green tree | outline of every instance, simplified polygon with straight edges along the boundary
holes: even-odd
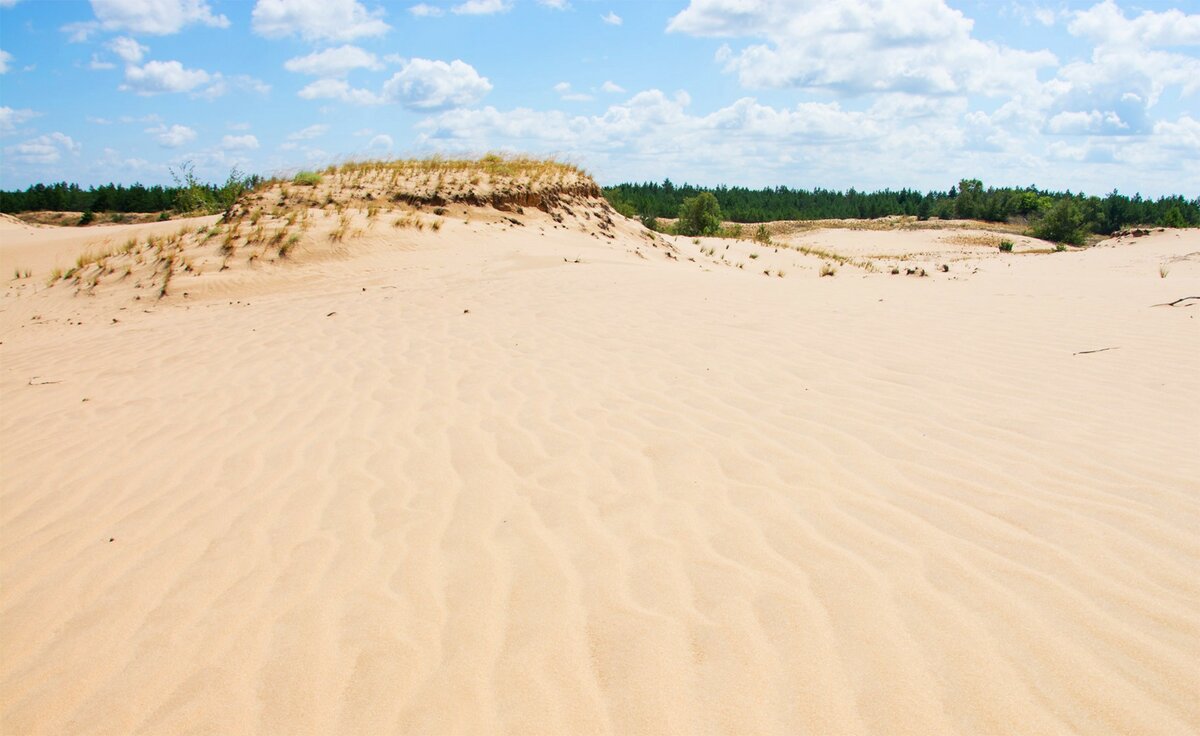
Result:
[[[958,219],[972,219],[980,216],[980,207],[983,194],[983,183],[977,179],[965,179],[960,181],[958,189],[958,194],[954,204],[955,214]]]
[[[702,192],[696,196],[685,199],[679,210],[677,229],[679,234],[690,236],[707,235],[715,234],[719,230],[722,220],[722,213],[716,197],[710,192]]]
[[[1176,228],[1187,228],[1188,224],[1183,215],[1179,207],[1176,205],[1170,208],[1164,215],[1162,222],[1165,227]]]
[[[1054,204],[1044,216],[1034,225],[1033,232],[1035,237],[1062,243],[1082,244],[1084,240],[1083,217],[1074,199],[1066,197]]]

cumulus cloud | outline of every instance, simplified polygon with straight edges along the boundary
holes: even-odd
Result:
[[[0,74],[7,73],[10,69],[10,64],[14,57],[9,53],[1,49],[0,50]]]
[[[449,62],[416,58],[405,63],[400,71],[393,75],[383,86],[383,99],[392,102],[397,102],[412,109],[430,111],[474,105],[493,88],[487,78],[480,76],[472,66],[460,60]]]
[[[176,124],[169,126],[161,125],[146,129],[145,132],[151,134],[160,145],[165,148],[179,148],[193,141],[197,136],[196,131],[188,126]]]
[[[570,7],[568,0],[538,0],[539,4],[546,7],[557,10],[564,10]]]
[[[825,0],[797,0],[785,3],[774,0],[691,0],[689,6],[669,20],[668,31],[695,36],[755,39],[766,43],[753,43],[738,50],[724,46],[717,59],[747,87],[827,90],[847,94],[902,92],[926,94],[998,93],[1037,84],[1037,69],[1056,64],[1056,57],[1047,51],[1028,52],[978,40],[971,35],[973,22],[941,0],[864,0],[851,4],[830,3]]]
[[[611,81],[605,81],[601,87],[602,91],[613,94],[624,93],[625,89]]]
[[[468,0],[452,7],[452,12],[456,14],[465,15],[487,15],[505,12],[509,11],[512,6],[511,0]]]
[[[370,140],[366,146],[367,150],[373,150],[392,151],[394,144],[393,140],[388,134],[377,134]]]
[[[385,35],[391,27],[381,19],[385,12],[381,9],[368,11],[364,5],[356,0],[258,0],[251,14],[253,31],[267,38],[281,38],[295,35],[309,41],[346,41],[363,37],[375,37]]]
[[[614,12],[610,11],[601,17],[603,22],[610,25],[619,26],[623,24],[623,19]]]
[[[299,91],[298,96],[304,99],[331,99],[358,105],[369,105],[378,104],[382,101],[380,97],[369,90],[364,89],[352,88],[346,81],[338,79],[319,79],[307,85]]]
[[[464,150],[481,150],[498,145],[528,146],[545,151],[568,145],[575,149],[599,153],[617,151],[636,156],[701,151],[704,158],[715,158],[712,152],[719,149],[733,154],[732,159],[742,162],[759,154],[767,158],[779,155],[790,143],[813,147],[851,141],[858,145],[882,137],[885,127],[867,113],[843,110],[837,103],[802,103],[791,109],[776,109],[746,97],[706,115],[689,115],[690,96],[682,92],[670,96],[658,90],[646,90],[596,116],[571,116],[559,111],[537,111],[521,108],[504,112],[492,107],[449,111],[431,117],[419,124],[427,144],[433,142]]]
[[[441,16],[444,12],[438,7],[424,3],[420,3],[409,7],[409,12],[416,17],[434,17]]]
[[[193,96],[210,101],[218,98],[226,94],[232,89],[245,91],[264,96],[270,92],[270,85],[256,78],[242,74],[227,77],[218,72],[211,75],[211,84],[203,90],[193,93]]]
[[[283,65],[288,71],[316,76],[329,77],[342,76],[357,68],[380,69],[382,65],[376,55],[353,45],[344,45],[287,60]]]
[[[1159,12],[1145,11],[1130,19],[1111,1],[1106,0],[1087,9],[1073,13],[1067,27],[1069,33],[1094,43],[1090,58],[1065,64],[1028,104],[1033,110],[1047,117],[1047,130],[1054,133],[1113,135],[1150,134],[1154,124],[1150,113],[1168,88],[1176,87],[1184,97],[1200,92],[1200,58],[1166,49],[1200,44],[1200,14],[1187,15],[1177,10]]]
[[[141,66],[135,65],[127,66],[125,70],[125,83],[119,87],[124,91],[130,91],[143,96],[149,96],[164,93],[187,92],[207,83],[212,77],[207,71],[196,69],[187,69],[178,61],[150,61]]]
[[[1102,112],[1098,110],[1092,110],[1087,112],[1079,111],[1069,112],[1065,111],[1053,116],[1048,122],[1047,129],[1050,133],[1059,134],[1071,134],[1076,135],[1110,133],[1129,133],[1129,126],[1114,111]]]
[[[20,163],[33,164],[52,164],[61,160],[63,153],[78,154],[82,147],[70,137],[60,132],[55,132],[30,139],[20,144],[6,147],[3,151],[9,160]]]
[[[132,38],[126,37],[118,37],[113,39],[108,43],[108,47],[121,59],[125,62],[131,64],[135,64],[141,62],[149,48],[142,45]]]
[[[221,148],[225,150],[251,150],[259,148],[259,142],[255,135],[249,134],[236,136],[228,135],[223,136],[221,143]]]
[[[563,100],[579,102],[589,101],[593,99],[591,95],[586,94],[573,91],[570,83],[564,81],[554,85],[553,89]]]
[[[288,140],[306,140],[315,138],[325,134],[329,129],[330,126],[325,124],[314,124],[292,133],[287,136]]]
[[[1200,159],[1200,121],[1188,115],[1184,115],[1175,121],[1161,121],[1155,124],[1153,133],[1156,137],[1160,137],[1163,147],[1188,152],[1191,159]]]
[[[15,132],[20,125],[36,117],[40,114],[30,109],[16,109],[6,106],[0,106],[0,135],[9,135]]]
[[[1099,45],[1133,45],[1145,47],[1200,45],[1200,14],[1186,14],[1177,8],[1160,12],[1144,11],[1135,18],[1128,18],[1113,0],[1105,0],[1089,9],[1075,12],[1067,28],[1074,35],[1088,38]]]
[[[229,27],[229,20],[224,15],[214,14],[207,0],[90,0],[96,20],[69,24],[62,29],[71,34],[71,41],[82,41],[98,30],[111,31],[125,31],[138,34],[165,35],[177,33],[187,25],[196,24],[220,28]]]

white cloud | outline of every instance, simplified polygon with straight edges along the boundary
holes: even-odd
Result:
[[[570,7],[568,0],[538,0],[539,4],[546,7],[557,10],[564,10]]]
[[[0,50],[0,75],[8,72],[10,68],[10,64],[14,57],[9,53],[1,49]]]
[[[340,47],[330,48],[301,57],[292,58],[285,62],[284,66],[288,71],[323,77],[342,76],[357,68],[378,69],[383,68],[376,55],[353,45],[344,45]]]
[[[54,132],[28,140],[23,143],[4,148],[5,155],[12,161],[20,163],[37,164],[50,164],[58,162],[64,153],[78,154],[81,149],[81,145],[68,136],[60,132]]]
[[[225,150],[251,150],[259,148],[259,142],[255,135],[248,134],[238,136],[228,135],[223,136],[221,144],[221,148]]]
[[[1087,112],[1078,111],[1070,112],[1066,111],[1058,113],[1048,121],[1047,129],[1050,133],[1077,135],[1111,133],[1129,133],[1129,126],[1114,111],[1102,112],[1098,110],[1092,110]]]
[[[383,85],[383,98],[392,102],[398,102],[409,108],[419,110],[437,110],[471,105],[477,102],[491,90],[492,86],[487,78],[480,76],[472,66],[460,60],[448,62],[415,58],[409,61]]]
[[[212,78],[210,74],[202,70],[185,68],[179,61],[151,61],[142,66],[130,65],[125,69],[125,83],[119,87],[124,91],[131,91],[143,96],[148,96],[162,93],[183,92],[190,91],[206,83]]]
[[[6,106],[0,106],[0,135],[9,135],[15,132],[18,126],[41,114],[30,109],[16,109]]]
[[[115,63],[104,60],[93,54],[88,66],[89,69],[96,70],[110,70],[116,67]]]
[[[146,129],[145,132],[154,136],[159,145],[165,148],[178,148],[191,142],[197,137],[196,131],[188,126],[176,124],[170,126],[162,125]]]
[[[428,143],[436,141],[465,149],[485,150],[498,144],[527,145],[544,150],[564,146],[592,152],[623,151],[630,154],[653,156],[657,150],[667,154],[687,151],[708,159],[715,147],[732,153],[735,161],[758,153],[770,159],[786,145],[820,147],[841,142],[861,143],[881,138],[886,127],[867,113],[843,110],[837,103],[802,103],[791,109],[778,110],[746,97],[707,115],[689,115],[690,96],[682,92],[669,96],[656,89],[638,93],[625,102],[610,106],[601,116],[571,116],[559,111],[537,111],[520,108],[505,112],[490,107],[443,112],[418,124]]]
[[[505,12],[509,11],[512,6],[511,0],[468,0],[452,7],[452,12],[456,14],[465,15],[487,15]]]
[[[330,126],[325,124],[314,124],[292,133],[287,136],[287,140],[306,140],[315,138],[325,134],[329,130]]]
[[[387,134],[380,134],[373,136],[366,147],[368,150],[379,149],[386,151],[390,151],[393,149],[394,145],[393,139]]]
[[[379,104],[382,100],[373,92],[364,89],[352,88],[345,80],[333,79],[320,79],[309,84],[299,91],[298,96],[304,99],[333,99],[354,104],[363,105]]]
[[[1087,10],[1075,12],[1067,28],[1072,34],[1088,38],[1100,45],[1134,45],[1143,47],[1166,46],[1200,45],[1200,14],[1186,14],[1177,8],[1161,12],[1145,11],[1135,18],[1129,20],[1112,0],[1105,0]]]
[[[235,75],[231,77],[226,77],[219,72],[211,75],[211,84],[206,88],[193,94],[193,96],[210,101],[214,100],[228,93],[231,88],[260,95],[267,95],[272,87],[261,80],[247,75]]]
[[[207,0],[90,0],[96,20],[65,25],[62,29],[71,34],[71,41],[84,41],[97,30],[126,32],[155,35],[175,34],[189,24],[200,24],[212,27],[225,28],[229,26],[229,20],[223,15],[214,14]]]
[[[1089,59],[1070,62],[1059,68],[1054,78],[1019,98],[1026,118],[1045,121],[1044,129],[1051,133],[1073,135],[1150,135],[1155,127],[1151,112],[1169,88],[1178,88],[1181,96],[1186,97],[1200,91],[1200,58],[1159,48],[1200,44],[1200,14],[1186,15],[1176,9],[1159,13],[1148,11],[1129,19],[1115,4],[1107,0],[1085,10],[1072,13],[1067,28],[1071,34],[1090,40],[1094,45]],[[1071,149],[1073,155],[1081,149],[1077,146]]]
[[[0,8],[11,8],[15,6],[19,0],[0,0]]]
[[[602,91],[615,94],[620,93],[624,93],[625,89],[611,81],[605,81],[601,87]]]
[[[420,3],[410,7],[409,12],[416,17],[437,17],[443,14],[442,8],[425,3]]]
[[[1176,122],[1162,121],[1155,124],[1154,131],[1155,136],[1161,136],[1167,146],[1191,151],[1194,157],[1200,157],[1200,121],[1187,115],[1183,115]]]
[[[368,11],[358,0],[258,0],[252,12],[252,27],[255,32],[267,38],[280,38],[295,35],[309,41],[327,40],[344,41],[362,37],[375,37],[385,35],[390,28],[382,19],[383,9]]]
[[[1052,53],[1020,51],[973,38],[971,34],[973,22],[940,0],[862,0],[852,3],[831,3],[826,0],[796,0],[786,3],[769,0],[691,0],[688,7],[670,19],[667,30],[695,36],[760,39],[766,43],[753,43],[737,51],[725,45],[717,57],[747,87],[791,87],[854,94],[900,92],[928,94],[1001,93],[1037,84],[1037,69],[1057,63]]]
[[[583,102],[593,100],[592,96],[584,93],[574,92],[570,83],[564,81],[556,84],[553,88],[555,92],[559,94],[560,98],[567,101]]]
[[[610,11],[605,15],[601,16],[603,22],[610,25],[619,26],[623,24],[623,19],[614,12]]]
[[[118,37],[111,40],[107,45],[115,54],[125,62],[131,64],[136,64],[141,62],[148,48],[130,37]]]

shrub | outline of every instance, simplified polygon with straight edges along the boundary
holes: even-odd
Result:
[[[1043,239],[1061,243],[1082,244],[1084,240],[1083,217],[1074,201],[1068,197],[1058,201],[1033,227],[1034,236]]]
[[[770,233],[765,224],[760,224],[754,235],[754,240],[764,244],[769,244],[771,240]]]
[[[715,196],[709,192],[703,192],[695,196],[684,200],[680,208],[678,221],[676,227],[679,234],[690,236],[715,234],[721,226],[722,214]]]
[[[999,250],[1002,252],[1012,252],[1014,244],[1011,240],[1006,239],[1001,241],[999,245]]]
[[[293,183],[298,185],[309,186],[318,186],[321,182],[322,178],[319,173],[311,171],[301,171],[294,176]]]
[[[94,213],[89,209],[83,213],[79,221],[78,220],[78,225],[83,226],[90,224],[94,221]]]
[[[1187,228],[1188,224],[1183,215],[1178,205],[1174,205],[1166,212],[1161,223],[1166,227],[1173,228]]]

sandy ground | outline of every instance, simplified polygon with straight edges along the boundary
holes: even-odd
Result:
[[[0,248],[5,278],[26,259],[35,275],[7,283],[0,307],[0,728],[4,734],[359,733],[464,734],[1196,734],[1200,724],[1200,306],[1151,306],[1200,293],[1200,232],[1166,232],[1068,253],[1004,254],[939,233],[812,231],[770,247],[713,240],[653,244],[628,224],[613,241],[559,228],[535,213],[520,228],[497,220],[449,220],[441,232],[380,232],[329,256],[231,274],[180,277],[179,291],[161,302],[119,287],[90,297],[43,282],[52,263],[90,246],[46,229]],[[799,245],[879,260],[818,277],[824,259],[788,247]],[[928,277],[890,275],[891,266],[926,268]]]

